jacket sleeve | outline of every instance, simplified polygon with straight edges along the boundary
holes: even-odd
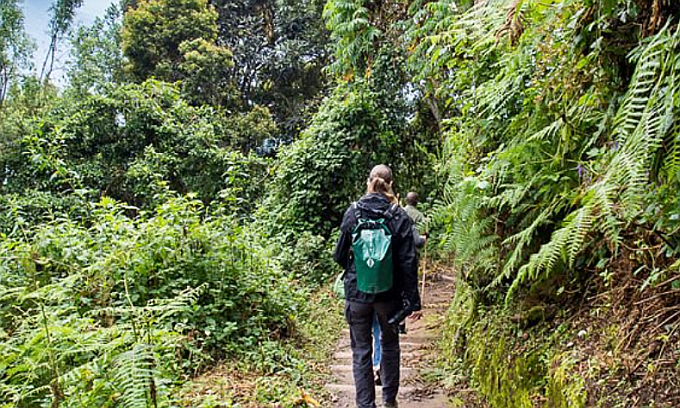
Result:
[[[403,275],[403,298],[409,302],[411,311],[417,311],[421,309],[420,296],[418,290],[418,268],[415,243],[413,232],[414,226],[410,218],[404,213],[404,220],[400,229],[400,244],[396,251],[397,261]]]
[[[348,267],[350,259],[350,250],[352,238],[349,226],[351,225],[351,215],[349,209],[344,215],[340,230],[340,235],[337,242],[333,257],[336,262],[346,271]]]
[[[413,237],[416,248],[420,248],[424,247],[426,241],[424,237],[420,235],[414,224],[412,228],[413,230]]]

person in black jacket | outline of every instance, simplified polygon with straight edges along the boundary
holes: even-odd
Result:
[[[372,169],[367,184],[367,193],[353,206],[348,209],[343,218],[340,235],[333,258],[345,269],[344,281],[345,293],[345,316],[350,328],[351,346],[353,354],[353,369],[356,391],[357,408],[375,408],[375,388],[372,364],[372,322],[374,314],[377,315],[381,330],[380,338],[382,353],[380,368],[384,403],[384,407],[397,407],[396,399],[399,387],[400,363],[399,333],[396,325],[387,322],[403,308],[409,313],[420,310],[420,297],[418,292],[416,251],[413,234],[413,222],[400,206],[392,190],[392,173],[389,167],[379,164]],[[357,289],[357,277],[351,250],[352,246],[352,233],[357,223],[357,211],[362,218],[375,219],[387,217],[387,226],[392,234],[393,284],[390,290],[376,294],[363,293]]]

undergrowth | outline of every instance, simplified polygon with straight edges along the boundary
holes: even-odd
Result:
[[[315,406],[316,402],[326,407],[330,402],[329,396],[324,387],[330,373],[327,369],[339,335],[344,324],[341,311],[341,302],[328,290],[322,289],[311,296],[310,301],[301,313],[297,332],[293,338],[285,342],[271,343],[258,349],[247,351],[251,358],[224,361],[185,385],[181,392],[180,405],[188,407],[215,408],[249,407],[253,408],[273,405],[284,408]]]
[[[327,295],[317,294],[310,303],[311,296],[330,271],[306,264],[313,256],[301,249],[288,264],[300,267],[299,271],[282,269],[276,240],[263,239],[258,230],[245,224],[218,203],[208,208],[192,197],[169,194],[161,205],[132,219],[125,214],[129,207],[106,198],[91,208],[92,217],[86,222],[62,218],[5,236],[0,244],[0,387],[0,406],[18,408],[57,404],[61,406],[164,407],[176,405],[177,390],[187,379],[204,372],[218,360],[233,361],[237,372],[273,375],[279,386],[259,389],[263,399],[284,400],[285,387],[305,386],[313,375],[307,363],[321,360],[337,308]],[[304,272],[307,285],[297,281]]]
[[[460,282],[448,315],[440,344],[441,354],[440,364],[446,368],[441,381],[455,396],[460,397],[459,390],[473,386],[483,402],[478,402],[479,406],[522,408],[536,407],[573,408],[585,407],[585,388],[570,374],[567,361],[559,357],[557,353],[570,335],[567,325],[548,326],[541,324],[535,327],[522,329],[523,325],[536,318],[536,312],[528,311],[524,316],[512,316],[496,307],[480,307],[473,297],[473,292],[465,283]],[[460,405],[471,401],[459,400]]]

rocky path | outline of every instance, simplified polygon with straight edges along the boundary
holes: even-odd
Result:
[[[428,362],[432,360],[436,342],[444,314],[452,298],[454,289],[451,282],[440,278],[429,281],[425,291],[425,299],[422,318],[416,321],[407,319],[407,335],[400,335],[401,353],[401,382],[398,400],[400,408],[449,408],[448,399],[444,393],[433,385],[423,380],[422,374],[428,367]],[[342,408],[355,407],[354,386],[351,363],[351,354],[349,334],[349,330],[345,328],[337,346],[332,367],[333,379],[326,387],[334,396],[334,408]],[[381,405],[381,388],[376,386],[377,402],[379,408]]]

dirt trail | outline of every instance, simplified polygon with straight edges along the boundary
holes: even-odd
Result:
[[[400,335],[401,353],[401,380],[398,400],[400,408],[449,408],[448,399],[444,393],[433,385],[423,380],[422,373],[432,359],[444,314],[453,296],[453,285],[450,281],[439,278],[432,279],[428,277],[425,293],[423,312],[423,317],[416,321],[407,319],[407,335]],[[355,407],[355,392],[351,364],[351,354],[349,334],[349,329],[344,329],[336,349],[331,369],[334,378],[326,387],[334,396],[334,408],[342,408]],[[381,392],[380,387],[376,387],[376,396],[377,407],[381,406]]]

